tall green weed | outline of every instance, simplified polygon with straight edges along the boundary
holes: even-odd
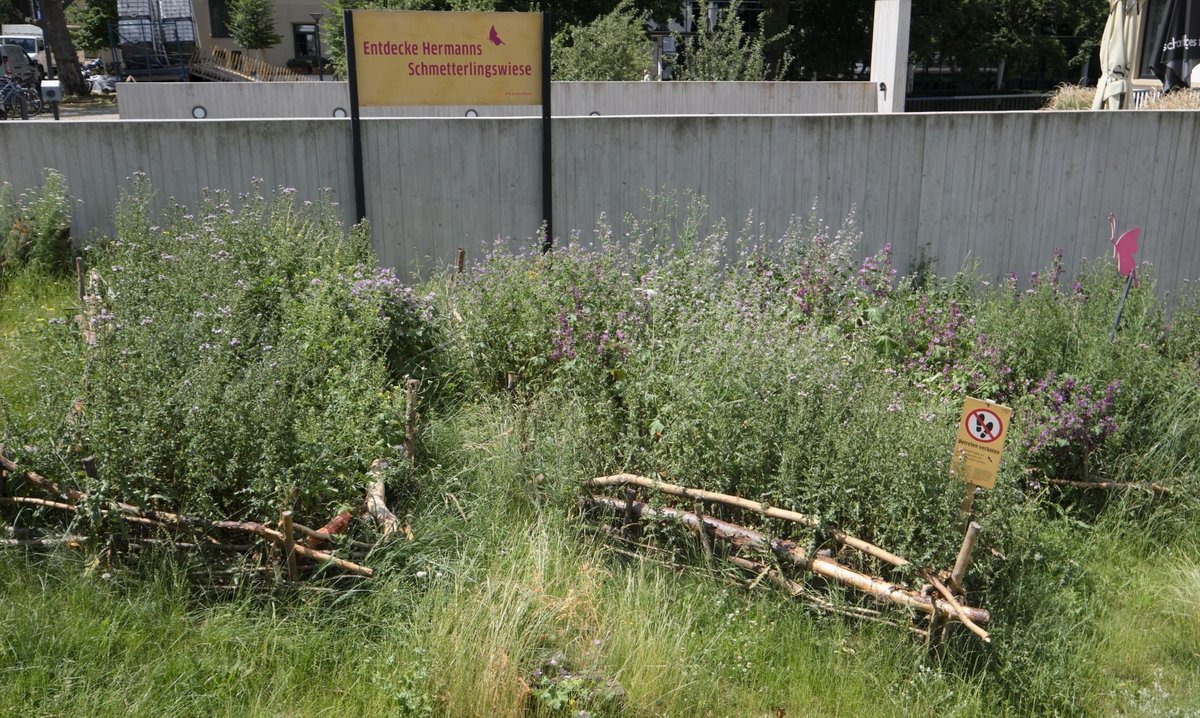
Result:
[[[49,274],[58,275],[68,274],[71,254],[70,210],[65,179],[62,174],[54,170],[46,170],[41,187],[23,193],[14,200],[10,184],[0,185],[0,281],[26,267]]]
[[[333,206],[295,204],[287,189],[268,199],[257,190],[234,201],[221,193],[208,196],[194,212],[178,207],[157,218],[149,212],[149,190],[142,180],[117,210],[117,236],[85,253],[100,307],[94,317],[95,347],[87,347],[80,332],[67,328],[85,362],[83,374],[45,396],[43,434],[25,442],[32,449],[23,460],[58,477],[69,476],[99,500],[111,498],[210,515],[266,517],[288,507],[317,520],[361,497],[365,470],[373,459],[390,457],[403,442],[403,412],[391,389],[409,375],[423,375],[433,340],[428,306],[389,271],[377,269],[362,232],[345,233]],[[94,453],[100,477],[79,476],[79,458]]]

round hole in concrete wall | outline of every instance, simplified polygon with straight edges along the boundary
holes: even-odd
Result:
[[[466,110],[465,115],[466,117],[473,118],[478,117],[478,112],[474,108]]]
[[[199,105],[193,107],[191,113],[194,119],[204,119],[207,115],[206,107]]]
[[[598,117],[601,113],[597,111],[594,110],[589,113],[589,116]]]
[[[336,118],[344,118],[348,115],[345,109],[340,107],[336,107],[332,112],[332,116]]]

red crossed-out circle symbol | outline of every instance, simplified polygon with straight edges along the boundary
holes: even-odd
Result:
[[[992,443],[1003,434],[1004,430],[1003,424],[999,416],[993,411],[986,409],[976,409],[968,413],[965,425],[968,432],[974,439],[982,443]]]

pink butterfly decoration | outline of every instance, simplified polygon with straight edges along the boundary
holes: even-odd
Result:
[[[1142,228],[1133,228],[1125,232],[1117,239],[1116,234],[1116,215],[1110,215],[1109,219],[1113,237],[1112,241],[1114,254],[1117,261],[1118,269],[1121,276],[1127,277],[1136,270],[1136,262],[1133,255],[1138,251],[1139,247],[1138,239]]]

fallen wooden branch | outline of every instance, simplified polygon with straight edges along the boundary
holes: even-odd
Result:
[[[382,532],[385,536],[394,532],[399,528],[399,520],[387,507],[386,500],[385,474],[389,466],[386,460],[377,459],[372,462],[368,471],[369,481],[366,494],[366,505],[367,511],[378,523]]]
[[[32,497],[15,496],[17,497],[0,497],[0,504],[21,505],[35,506],[60,510],[75,511],[76,507],[70,504]]]
[[[739,497],[698,489],[684,487],[645,477],[629,474],[619,474],[592,479],[585,484],[592,487],[634,485],[649,488],[671,495],[717,503],[754,512],[767,517],[790,521],[814,528],[823,528],[838,542],[897,567],[907,565],[909,561],[882,548],[834,528],[826,526],[816,518],[793,511],[767,506],[759,502]]]
[[[230,544],[218,542],[199,542],[177,541],[168,539],[138,538],[139,542],[144,544],[170,546],[176,548],[188,550],[204,550],[243,554],[258,548],[262,544]]]
[[[296,529],[308,537],[305,542],[310,548],[319,548],[322,543],[332,541],[336,535],[343,533],[348,527],[352,517],[351,511],[342,511],[319,529],[310,533],[306,528],[296,524]]]
[[[788,579],[778,570],[742,557],[734,556],[728,560],[740,567],[757,574],[756,582],[764,576],[794,598],[800,598],[825,611],[857,619],[906,629],[922,637],[927,637],[928,631],[910,625],[903,625],[899,622],[886,619],[879,611],[853,606],[839,606],[830,601],[821,598],[806,590],[803,584]]]
[[[31,471],[22,471],[15,462],[0,454],[0,467],[6,471],[14,474],[18,474],[27,482],[45,490],[57,496],[68,498],[74,503],[85,499],[86,495],[81,492],[71,489],[63,492],[56,483]]]
[[[335,543],[340,542],[353,547],[364,550],[370,550],[374,548],[373,544],[346,538],[341,536],[336,532],[327,531],[328,524],[320,530],[315,530],[298,523],[293,523],[293,528],[298,532],[308,537],[304,543],[311,548],[317,548],[322,542]],[[350,512],[342,512],[348,516]]]
[[[945,600],[921,595],[914,591],[882,579],[857,572],[828,558],[807,556],[803,548],[790,541],[770,539],[758,532],[730,523],[707,517],[702,518],[693,513],[667,507],[655,508],[635,501],[633,510],[639,517],[677,520],[695,531],[707,529],[711,535],[743,548],[771,551],[782,559],[826,578],[850,587],[879,599],[914,609],[932,615],[939,611],[958,616],[958,612]],[[603,496],[592,496],[584,501],[622,514],[628,509],[627,502]],[[961,607],[964,613],[977,624],[987,623],[989,615],[985,608]]]
[[[950,590],[929,570],[924,570],[923,575],[943,597],[950,606],[954,613],[965,626],[987,643],[991,642],[989,634],[973,621],[965,609],[954,597]]]

